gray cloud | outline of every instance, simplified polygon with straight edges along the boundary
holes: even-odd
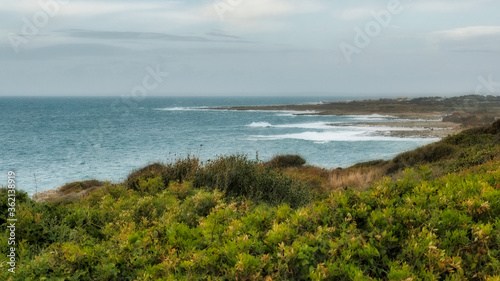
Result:
[[[35,48],[24,49],[17,54],[13,51],[11,47],[0,47],[0,58],[7,60],[23,61],[30,60],[44,60],[63,59],[73,57],[106,57],[130,55],[133,52],[127,48],[104,44],[98,44],[84,43],[78,44],[72,43],[70,44],[59,44]]]
[[[459,52],[500,53],[500,26],[472,26],[470,27],[461,28],[449,30],[433,32],[430,36],[430,40],[443,51]]]
[[[500,27],[500,1],[484,0],[471,1],[441,0],[400,1],[405,7],[401,13],[392,15],[389,23],[373,36],[365,37],[351,64],[347,63],[338,43],[345,41],[354,44],[361,39],[354,29],[365,30],[377,22],[373,14],[385,9],[389,1],[377,2],[365,0],[354,1],[304,0],[248,0],[228,11],[223,19],[215,13],[213,1],[108,0],[96,1],[75,0],[68,3],[41,28],[36,36],[26,36],[29,42],[20,46],[18,55],[10,48],[8,34],[21,34],[27,19],[32,22],[36,7],[30,0],[15,0],[1,5],[0,13],[0,95],[50,93],[66,95],[109,93],[123,93],[143,78],[145,67],[158,65],[163,59],[173,77],[153,94],[186,93],[200,94],[215,93],[319,92],[330,93],[430,93],[475,91],[478,76],[492,74],[498,78],[500,34],[487,27]]]
[[[206,33],[206,35],[216,37],[229,38],[233,39],[242,40],[242,38],[241,37],[227,34],[221,30],[214,29],[209,32]]]
[[[82,29],[71,29],[69,30],[60,30],[59,33],[69,37],[106,40],[157,40],[179,42],[215,43],[251,43],[251,42],[243,40],[239,37],[235,36],[222,36],[225,34],[212,32],[207,34],[212,36],[228,38],[233,40],[217,40],[199,36],[190,36],[174,35],[162,33],[142,32],[132,32],[110,31],[80,30]]]

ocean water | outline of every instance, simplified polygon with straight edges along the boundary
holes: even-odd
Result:
[[[299,104],[343,100],[347,98],[317,97],[278,97],[212,98],[178,97],[160,98],[148,97],[140,102],[128,97],[90,98],[0,98],[0,172],[6,176],[0,178],[0,185],[6,185],[7,171],[13,170],[17,173],[18,187],[31,193],[56,188],[69,182],[93,179],[121,182],[132,171],[154,162],[171,162],[178,158],[190,155],[199,157],[203,160],[212,159],[219,155],[244,154],[253,159],[267,160],[276,155],[285,153],[300,154],[310,164],[328,168],[347,167],[359,162],[380,159],[389,159],[404,151],[410,150],[437,140],[428,138],[402,138],[383,134],[388,128],[364,126],[355,123],[393,121],[393,117],[376,115],[364,116],[320,116],[302,115],[289,111],[249,111],[213,110],[208,108],[221,106]]]

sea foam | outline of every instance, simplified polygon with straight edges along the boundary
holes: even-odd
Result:
[[[250,140],[280,140],[291,139],[311,141],[317,143],[340,142],[350,142],[373,141],[409,141],[413,142],[418,141],[424,141],[429,143],[440,140],[437,138],[417,138],[413,137],[403,138],[394,136],[378,135],[373,134],[369,131],[360,131],[356,132],[350,131],[325,131],[323,132],[309,131],[304,132],[287,134],[265,135],[256,135],[250,136]]]

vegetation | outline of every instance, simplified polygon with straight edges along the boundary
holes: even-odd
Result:
[[[251,106],[231,107],[231,109],[248,110],[282,110],[313,111],[327,115],[347,115],[358,114],[381,113],[399,116],[410,116],[413,118],[419,118],[422,116],[439,116],[443,115],[443,121],[458,123],[466,127],[483,126],[493,122],[500,112],[500,96],[485,95],[465,95],[465,96],[445,98],[439,97],[404,98],[390,99],[383,99],[358,100],[343,102],[327,102],[319,104],[288,105],[276,106]]]
[[[298,167],[302,166],[306,163],[305,159],[298,155],[279,155],[274,157],[268,162],[267,163],[268,165],[274,168]]]
[[[377,161],[359,164],[350,168],[330,171],[309,166],[281,165],[275,166],[250,160],[240,155],[224,157],[205,163],[189,157],[170,164],[154,164],[132,173],[123,184],[73,184],[78,191],[93,188],[78,200],[32,201],[23,193],[18,193],[16,234],[17,260],[16,274],[8,273],[5,254],[0,259],[0,280],[137,280],[500,280],[500,121],[491,126],[467,131],[414,151],[405,153],[390,161]],[[0,252],[8,253],[8,231],[3,231],[0,236]],[[0,202],[5,205],[6,195],[3,188],[0,193]],[[5,212],[0,219],[5,230]]]
[[[403,153],[399,155],[392,160],[387,162],[376,162],[374,166],[384,166],[387,168],[386,173],[389,174],[405,168],[421,165],[429,165],[436,171],[441,171],[440,174],[456,172],[467,168],[485,163],[490,160],[494,159],[500,152],[500,120],[487,127],[470,129],[448,137],[439,142],[430,144],[412,151]]]
[[[235,156],[220,157],[203,165],[195,158],[178,159],[175,163],[166,165],[157,163],[150,165],[131,174],[126,181],[126,187],[140,192],[146,195],[153,195],[169,187],[172,182],[181,183],[188,181],[196,188],[203,188],[211,191],[218,190],[233,200],[242,200],[247,199],[276,205],[282,203],[286,203],[293,207],[297,207],[309,203],[311,196],[307,184],[289,177],[267,165],[249,159],[243,155],[233,155]]]

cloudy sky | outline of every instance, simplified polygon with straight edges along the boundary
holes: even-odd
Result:
[[[500,0],[360,0],[356,1],[338,0],[142,0],[0,0],[0,95],[122,95],[141,88],[149,96],[163,95],[304,94],[358,94],[391,95],[461,94],[477,92],[498,94],[500,83]]]

